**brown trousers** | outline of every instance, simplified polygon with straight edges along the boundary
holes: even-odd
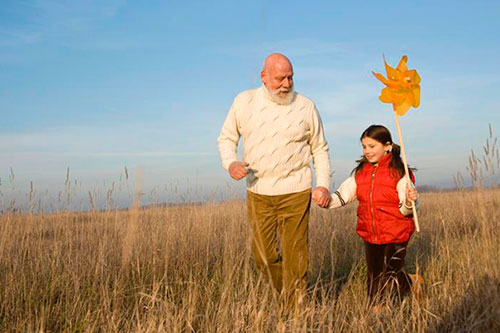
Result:
[[[400,298],[410,291],[411,281],[408,275],[402,270],[407,248],[407,242],[399,244],[394,243],[379,245],[365,242],[365,248],[367,267],[367,280],[368,294],[370,301],[375,302],[379,300],[383,293],[387,290],[391,292],[396,292]]]
[[[298,294],[297,291],[303,292],[306,288],[306,277],[308,265],[308,227],[311,198],[311,189],[302,192],[271,196],[257,194],[247,191],[247,204],[249,220],[252,233],[252,249],[256,264],[260,271],[268,276],[276,290],[280,293],[288,297]]]

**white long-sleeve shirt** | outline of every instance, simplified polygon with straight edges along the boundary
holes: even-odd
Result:
[[[237,150],[238,142],[241,136],[243,143],[243,161],[249,163],[247,181],[247,189],[254,193],[266,195],[278,195],[303,191],[312,187],[312,171],[309,163],[313,161],[316,177],[316,185],[329,189],[330,183],[330,163],[327,143],[324,137],[323,127],[320,118],[313,101],[297,93],[291,105],[280,105],[272,101],[264,87],[241,92],[234,100],[225,121],[218,138],[218,147],[223,167],[227,170],[232,162],[237,161]]]
[[[343,206],[356,200],[356,193],[357,187],[355,177],[351,176],[344,181],[337,190],[331,194],[332,199],[328,208],[333,209]],[[397,184],[397,189],[399,201],[399,209],[403,216],[407,216],[412,214],[412,207],[407,207],[405,203],[406,201],[406,191],[407,181],[406,177],[402,177]],[[416,204],[418,209],[419,203],[418,198]]]

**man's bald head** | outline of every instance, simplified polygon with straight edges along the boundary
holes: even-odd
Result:
[[[271,71],[280,68],[288,69],[292,71],[294,70],[290,61],[287,57],[282,54],[278,53],[274,53],[268,56],[267,56],[264,62],[263,68],[262,70],[263,72],[268,71],[266,72]]]
[[[293,68],[289,59],[281,53],[274,53],[266,57],[261,74],[261,81],[270,92],[279,98],[283,98],[285,103],[292,100],[293,96]]]

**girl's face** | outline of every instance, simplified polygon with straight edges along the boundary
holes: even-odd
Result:
[[[379,160],[389,152],[391,145],[390,143],[383,144],[378,141],[368,137],[365,137],[361,140],[362,144],[363,154],[369,162],[373,164],[377,164]]]

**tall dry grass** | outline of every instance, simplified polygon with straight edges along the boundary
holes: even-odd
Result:
[[[491,124],[489,124],[489,134],[481,150],[477,154],[472,148],[469,156],[466,170],[470,180],[470,185],[474,188],[492,187],[495,186],[500,187],[500,158],[499,149],[497,145],[498,139],[493,133],[493,129]],[[464,177],[460,171],[452,177],[457,189],[464,190],[466,187],[466,182]]]
[[[152,332],[162,331],[177,332],[204,331],[208,332],[369,331],[413,332],[454,331],[500,331],[500,190],[484,190],[421,194],[421,231],[411,242],[406,266],[408,271],[418,270],[427,282],[423,292],[417,297],[409,297],[401,304],[396,304],[377,315],[366,305],[364,261],[362,243],[355,234],[355,205],[330,212],[313,207],[310,225],[310,261],[308,298],[303,308],[289,315],[280,314],[274,292],[256,271],[249,250],[249,234],[244,203],[239,201],[213,204],[98,212],[43,214],[22,216],[4,215],[0,217],[0,331],[101,332],[129,331]]]
[[[256,270],[250,255],[245,206],[241,201],[140,209],[138,196],[128,211],[118,210],[112,199],[115,183],[106,194],[106,211],[93,211],[96,193],[89,192],[89,205],[92,211],[85,213],[34,214],[37,197],[31,182],[28,196],[29,214],[20,216],[11,199],[5,214],[0,216],[0,331],[77,332],[192,332],[300,332],[304,331],[355,332],[500,332],[500,188],[485,189],[482,185],[498,185],[500,162],[496,138],[490,130],[482,155],[471,152],[467,169],[473,189],[466,190],[464,177],[459,173],[454,178],[457,192],[421,193],[421,232],[412,238],[406,265],[408,271],[421,273],[427,282],[421,292],[376,313],[367,304],[365,284],[366,273],[362,242],[355,234],[355,204],[332,212],[313,207],[309,229],[310,257],[308,296],[303,307],[288,315],[280,312],[275,292]],[[59,193],[59,203],[70,208],[72,192],[68,168],[64,192]],[[14,173],[10,168],[9,182],[13,183]]]

